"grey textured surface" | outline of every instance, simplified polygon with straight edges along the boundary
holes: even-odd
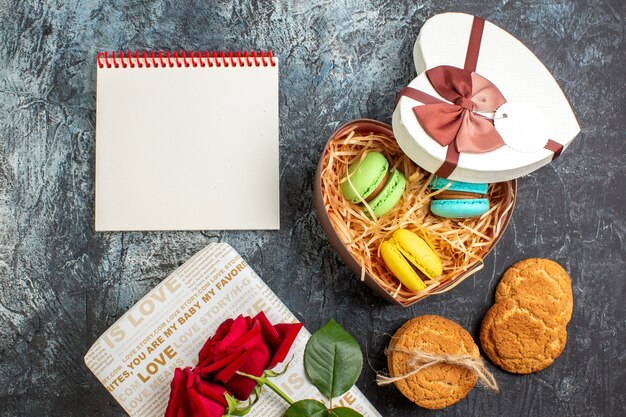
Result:
[[[0,416],[123,416],[123,412],[83,365],[83,355],[94,340],[138,299],[178,265],[210,241],[223,240],[233,245],[310,329],[316,329],[330,317],[335,317],[358,337],[369,361],[358,384],[384,416],[440,415],[579,416],[617,416],[626,414],[625,204],[626,150],[624,27],[624,0],[590,1],[432,1],[317,0],[296,2],[246,1],[177,2],[167,1],[110,2],[90,0],[0,1],[0,352]],[[424,20],[441,11],[466,11],[490,19],[523,40],[549,67],[571,101],[583,130],[579,137],[557,162],[520,180],[518,204],[513,221],[483,270],[451,292],[429,299],[409,309],[390,306],[359,284],[330,248],[314,214],[311,181],[319,154],[328,135],[341,123],[362,116],[389,122],[395,93],[413,77],[411,47]],[[119,49],[272,49],[281,57],[281,231],[271,232],[93,233],[93,197],[96,51]],[[514,376],[492,368],[503,390],[497,395],[475,388],[462,403],[440,412],[421,410],[409,403],[393,387],[379,388],[374,383],[374,370],[385,367],[383,351],[392,333],[410,316],[433,312],[457,321],[476,335],[481,319],[492,302],[494,286],[502,273],[513,261],[536,256],[555,258],[570,272],[574,283],[575,309],[566,349],[552,367],[531,376]]]

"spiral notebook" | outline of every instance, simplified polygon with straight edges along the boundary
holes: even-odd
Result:
[[[96,231],[170,230],[279,229],[279,135],[278,102],[278,60],[269,52],[219,53],[211,52],[103,53],[97,55],[97,93],[95,195],[95,227]]]

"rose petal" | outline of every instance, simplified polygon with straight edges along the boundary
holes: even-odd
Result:
[[[235,375],[236,371],[241,370],[246,361],[248,361],[253,352],[252,350],[244,351],[239,354],[237,358],[215,373],[214,374],[211,379],[219,383],[225,384]]]
[[[185,414],[184,417],[222,417],[226,411],[226,407],[223,406],[193,390],[189,392],[189,410],[190,414]]]
[[[228,403],[224,395],[228,392],[224,387],[216,384],[209,383],[200,379],[199,378],[196,387],[197,392],[206,398],[211,400],[220,405],[224,407],[228,407]]]
[[[195,369],[200,376],[205,378],[218,371],[226,367],[236,361],[240,357],[246,353],[242,350],[234,350],[232,353],[224,357],[214,361],[206,366],[200,366],[200,363]]]
[[[256,376],[261,376],[267,367],[270,358],[270,354],[266,345],[262,343],[247,351],[247,356],[246,361],[242,363],[238,370],[242,372]],[[239,400],[247,400],[256,385],[256,382],[246,377],[234,374],[225,384],[229,391]]]
[[[227,392],[225,388],[201,380],[189,367],[184,369],[176,368],[174,376],[171,385],[171,392],[167,408],[165,413],[165,417],[220,417],[224,414],[227,404],[224,394]]]
[[[210,363],[213,358],[214,345],[228,335],[234,321],[233,319],[227,319],[220,325],[216,331],[215,335],[208,339],[207,340],[202,348],[199,353],[199,364]]]
[[[187,384],[188,380],[184,371],[178,367],[175,371],[171,384],[171,391],[167,409],[166,407],[165,417],[180,417],[185,415],[184,410],[187,406],[188,402],[188,398],[187,394],[188,390]]]
[[[221,353],[225,352],[228,347],[232,345],[250,329],[250,327],[244,317],[240,315],[234,321],[232,325],[228,334],[226,335],[215,345],[216,353]]]
[[[228,381],[227,387],[234,397],[241,401],[246,401],[250,396],[254,389],[256,385],[256,381],[250,379],[244,376],[236,374]],[[252,375],[252,372],[245,372]]]
[[[269,370],[285,359],[290,349],[297,337],[303,325],[302,323],[295,323],[291,324],[287,323],[281,323],[274,326],[280,336],[281,340],[278,346],[273,347],[273,355],[268,365],[267,366]]]
[[[264,312],[260,312],[254,317],[254,321],[260,323],[261,331],[265,340],[269,346],[277,346],[280,342],[280,336],[275,328],[267,318]]]
[[[272,358],[268,366],[269,370],[284,360],[303,325],[300,323],[293,324],[287,323],[278,324],[275,326],[268,320],[264,312],[260,312],[255,316],[254,320],[258,321],[261,327],[264,338],[269,348]]]
[[[206,382],[222,385],[239,400],[247,400],[257,383],[249,378],[235,374],[239,371],[256,376],[261,376],[265,370],[273,367],[278,363],[283,361],[302,327],[300,323],[273,326],[264,313],[260,312],[254,318],[241,316],[228,320],[219,327],[215,335],[204,346],[200,353],[199,361],[194,372]]]

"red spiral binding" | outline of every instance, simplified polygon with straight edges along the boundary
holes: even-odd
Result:
[[[248,66],[252,66],[252,62],[250,60],[248,51],[245,51],[244,53],[244,57]]]
[[[202,67],[250,67],[254,66],[259,67],[276,66],[276,61],[271,51],[234,51],[214,51],[164,51],[153,52],[125,51],[98,52],[96,61],[99,68],[143,68],[147,68]]]
[[[119,51],[118,56],[120,59],[121,64],[123,68],[126,68],[128,65],[125,59],[124,58],[124,53],[123,51]]]
[[[115,68],[119,68],[119,64],[116,59],[115,57],[115,53],[113,50],[111,53],[111,59]]]

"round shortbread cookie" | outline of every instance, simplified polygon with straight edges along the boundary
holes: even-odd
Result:
[[[413,370],[415,365],[411,363],[411,355],[393,350],[396,349],[411,351],[419,350],[434,354],[444,354],[467,355],[477,358],[480,356],[479,350],[470,334],[464,329],[453,321],[434,315],[426,315],[416,317],[407,322],[396,332],[391,341],[388,354],[388,364],[390,376],[395,377],[405,375]],[[436,364],[424,369],[409,377],[394,383],[403,395],[421,407],[432,409],[441,409],[457,402],[464,398],[477,382],[477,376],[473,371],[457,365],[445,364]]]
[[[531,258],[516,263],[506,271],[496,289],[495,298],[496,304],[506,298],[514,299],[521,308],[530,310],[552,327],[567,324],[571,319],[573,307],[573,296],[570,278],[565,270],[557,263],[549,259]]]
[[[513,299],[503,299],[502,301],[493,305],[487,313],[482,323],[480,334],[480,341],[484,351],[494,364],[509,372],[520,374],[532,373],[543,369],[550,365],[561,353],[566,343],[567,335],[565,326],[552,327],[531,311],[520,307]]]

